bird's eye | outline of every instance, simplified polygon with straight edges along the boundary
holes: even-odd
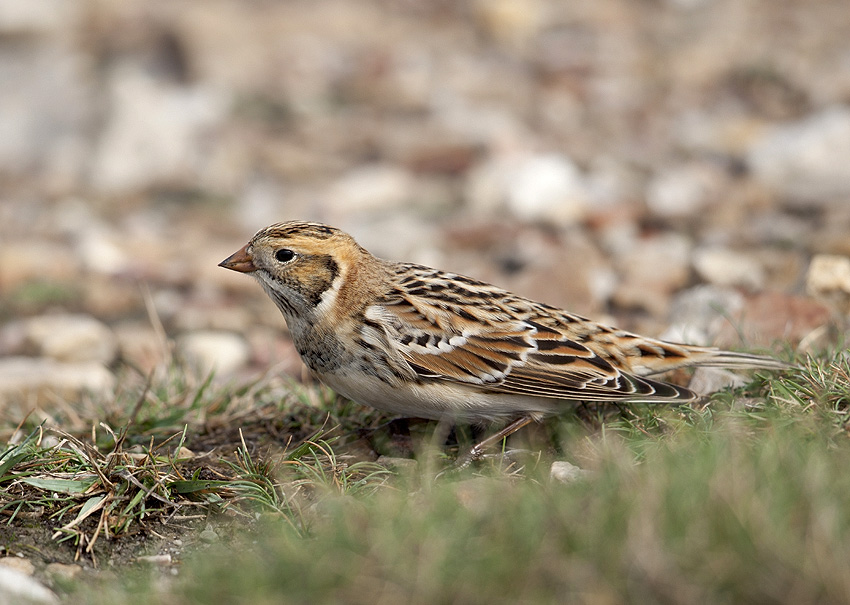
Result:
[[[295,257],[295,253],[289,249],[283,248],[275,251],[275,256],[276,260],[282,263],[286,263],[290,261]]]

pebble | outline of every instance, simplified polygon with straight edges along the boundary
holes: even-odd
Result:
[[[692,243],[687,237],[672,232],[635,240],[630,245],[619,250],[616,266],[622,278],[613,294],[613,301],[625,308],[642,308],[657,316],[666,315],[670,302],[670,295],[687,284],[690,274],[690,262]]]
[[[725,388],[733,388],[745,385],[747,381],[744,376],[723,368],[703,367],[699,367],[695,369],[687,387],[701,395],[708,395]]]
[[[846,314],[850,313],[850,257],[834,255],[821,254],[813,257],[809,266],[806,278],[806,287],[809,294],[825,301],[841,313]]]
[[[729,286],[735,286],[753,289],[760,289],[765,285],[766,277],[764,270],[759,261],[750,254],[726,248],[714,246],[699,248],[693,254],[693,266],[699,276],[707,282],[720,287]]]
[[[496,215],[500,212],[506,210],[519,219],[530,222],[541,222],[564,226],[574,224],[587,214],[589,203],[589,192],[582,176],[575,164],[566,156],[554,153],[544,154],[509,154],[494,157],[474,168],[467,177],[466,196],[471,209],[479,215]]]
[[[188,187],[200,176],[202,168],[198,151],[204,136],[208,134],[224,115],[227,104],[223,96],[204,86],[180,86],[153,77],[128,65],[117,65],[109,76],[110,103],[113,109],[99,140],[93,163],[92,183],[99,191],[116,194],[136,190],[163,183],[185,183]]]
[[[0,566],[0,605],[58,605],[60,602],[56,594],[41,583],[22,571],[5,566]]]
[[[250,358],[250,347],[243,337],[234,333],[221,331],[202,330],[182,335],[177,341],[177,351],[190,361],[197,365],[199,371],[206,373],[213,371],[219,374],[229,374],[247,365]]]
[[[37,402],[49,393],[67,399],[77,399],[84,393],[91,393],[97,397],[105,397],[114,390],[115,378],[102,364],[93,361],[81,362],[60,362],[53,359],[15,356],[0,358],[0,402],[8,400],[29,401],[32,396]]]
[[[683,291],[674,296],[671,304],[669,327],[660,337],[673,341],[707,345],[715,342],[724,324],[728,323],[731,317],[737,316],[745,304],[744,296],[735,289],[710,285],[699,285]]]
[[[97,362],[108,364],[114,360],[117,352],[117,342],[114,334],[105,324],[91,316],[79,314],[56,314],[38,316],[6,324],[0,333],[0,352],[48,357],[63,362]]]
[[[75,579],[83,570],[81,566],[73,564],[51,563],[45,567],[45,575],[55,580],[59,579],[66,581]]]
[[[656,215],[666,217],[679,217],[692,216],[703,209],[714,200],[722,182],[722,173],[711,165],[691,164],[682,166],[676,166],[665,169],[655,176],[647,185],[646,200],[649,210]]]
[[[574,483],[590,476],[590,472],[570,463],[566,461],[554,461],[551,466],[550,471],[550,480],[565,484]]]
[[[831,198],[839,199],[850,194],[850,173],[847,169],[847,159],[850,155],[850,107],[843,105],[834,105],[797,121],[780,125],[768,131],[752,145],[746,158],[756,176],[786,198],[788,202],[807,205],[813,203],[828,203]]]
[[[377,211],[385,211],[398,207],[411,199],[414,186],[414,177],[404,169],[385,164],[373,164],[355,168],[330,185],[327,195],[327,208],[337,220],[345,220],[345,215]]]

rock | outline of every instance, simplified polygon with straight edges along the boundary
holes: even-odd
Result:
[[[722,183],[723,175],[718,169],[709,165],[693,164],[669,168],[656,175],[647,185],[646,200],[650,211],[658,216],[669,217],[693,216],[714,200]]]
[[[214,529],[209,525],[205,529],[200,532],[198,536],[201,541],[208,544],[211,544],[219,541],[220,537]]]
[[[117,344],[115,336],[107,326],[91,316],[74,314],[56,314],[39,316],[12,323],[4,327],[0,336],[0,352],[4,351],[8,354],[21,354],[48,357],[63,362],[99,362],[107,365],[114,360],[117,350]]]
[[[73,564],[51,563],[46,566],[44,571],[46,576],[54,581],[58,580],[65,581],[70,581],[75,579],[83,570],[81,566]]]
[[[28,576],[32,576],[35,571],[35,566],[30,560],[22,557],[14,556],[7,556],[0,558],[0,566],[7,568],[14,569]]]
[[[566,226],[575,223],[586,215],[588,208],[589,193],[583,178],[575,164],[565,156],[555,153],[534,155],[508,155],[492,159],[477,167],[469,174],[467,185],[467,198],[473,211],[482,216],[494,216],[505,209],[521,220]]]
[[[105,397],[114,390],[115,378],[102,364],[93,361],[81,362],[60,362],[53,359],[24,357],[0,357],[0,403],[10,400],[29,401],[31,397],[37,402],[49,393],[64,399],[78,399],[82,393],[91,393],[98,397]]]
[[[345,215],[374,211],[386,211],[398,207],[411,199],[415,180],[406,170],[386,164],[368,165],[356,168],[331,185],[327,195],[329,211],[333,212],[335,218],[345,221]]]
[[[136,557],[136,561],[150,565],[163,566],[169,566],[172,562],[172,556],[168,553],[163,554],[153,555],[145,555]],[[212,531],[210,530],[204,530],[201,534],[201,540],[206,541],[203,536],[205,536],[207,531]],[[216,538],[209,541],[212,543],[218,539],[217,533],[213,532],[212,533]]]
[[[830,323],[832,317],[829,308],[822,303],[806,296],[798,296],[768,291],[745,296],[742,308],[726,322],[722,323],[715,344],[724,347],[735,347],[743,343],[749,347],[779,343],[785,346],[794,345],[803,341]]]
[[[226,108],[225,98],[211,89],[200,86],[181,86],[156,79],[129,65],[116,67],[111,76],[111,112],[105,129],[100,138],[92,169],[92,180],[95,188],[108,193],[120,193],[149,188],[157,185],[178,183],[193,184],[202,168],[201,142],[223,116]]]
[[[668,310],[670,295],[688,282],[692,244],[689,238],[671,232],[636,240],[629,245],[618,251],[617,267],[622,278],[613,294],[614,302],[624,308],[642,308],[657,316],[664,316]]]
[[[0,605],[58,605],[60,602],[56,594],[30,576],[18,570],[0,565]]]
[[[709,367],[699,367],[695,369],[688,386],[693,391],[701,395],[707,395],[728,387],[731,388],[742,386],[746,384],[747,380],[741,375],[726,369]]]
[[[81,263],[69,246],[35,238],[18,240],[7,238],[4,233],[0,246],[0,291],[6,293],[17,288],[23,288],[40,283],[49,283],[57,287],[72,288],[72,282],[79,279],[82,267]]]
[[[703,285],[686,290],[675,297],[672,307],[670,327],[660,336],[666,340],[731,348],[739,347],[742,343],[749,347],[771,345],[777,342],[793,344],[802,340],[815,330],[828,323],[830,319],[830,312],[824,305],[808,297],[794,296],[777,292],[766,292],[745,296],[736,290]]]
[[[842,314],[850,314],[850,257],[820,254],[813,257],[808,270],[806,280],[807,292],[812,295],[825,301]]]
[[[67,26],[78,15],[79,7],[75,7],[74,3],[69,3],[62,0],[4,0],[0,5],[0,33],[5,35],[16,34],[40,34],[56,32]]]
[[[119,323],[114,326],[114,332],[121,358],[130,362],[143,371],[147,373],[166,361],[169,354],[168,341],[164,342],[154,329],[146,323],[127,321]]]
[[[748,254],[721,247],[707,247],[698,249],[694,252],[693,259],[694,268],[703,280],[717,286],[734,286],[758,289],[764,286],[766,279],[765,273],[763,268],[756,258]]]
[[[550,480],[566,484],[575,482],[587,478],[591,473],[572,464],[566,461],[554,461],[551,466],[550,471]]]
[[[669,327],[661,337],[670,341],[707,345],[714,343],[724,324],[729,323],[731,317],[738,316],[745,303],[743,295],[733,289],[706,285],[700,285],[681,292],[674,297],[671,306]]]
[[[850,192],[850,173],[847,169],[847,159],[850,155],[850,106],[836,105],[798,121],[779,126],[763,135],[749,150],[747,160],[756,176],[790,201],[804,204],[828,202],[831,197],[847,196]]]
[[[586,214],[588,194],[578,169],[567,157],[557,154],[546,154],[529,157],[518,166],[507,191],[507,205],[514,215],[524,221],[540,221],[560,225],[572,224],[581,219]]]
[[[211,331],[200,331],[183,335],[177,340],[177,351],[189,360],[197,365],[199,370],[204,373],[214,371],[219,374],[227,374],[245,366],[250,358],[250,348],[247,342],[239,335],[229,332]]]

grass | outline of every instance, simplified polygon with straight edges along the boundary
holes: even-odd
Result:
[[[432,471],[446,463],[422,442],[418,466],[387,471],[345,440],[358,429],[379,427],[385,418],[338,399],[327,391],[276,383],[221,387],[208,380],[165,379],[167,384],[124,395],[135,421],[126,431],[101,430],[100,445],[66,434],[49,448],[39,445],[45,430],[37,428],[0,458],[0,503],[11,527],[40,513],[57,526],[54,539],[69,542],[84,560],[99,551],[89,545],[120,542],[121,536],[156,529],[179,516],[231,522],[229,538],[219,545],[196,544],[184,555],[175,575],[128,566],[117,580],[107,574],[62,588],[70,602],[187,603],[275,603],[332,602],[358,603],[627,602],[715,603],[738,602],[850,602],[850,417],[850,356],[839,350],[805,360],[799,368],[779,375],[756,376],[747,387],[716,394],[705,407],[674,408],[642,405],[579,411],[548,424],[541,455],[506,467],[491,460],[458,474],[438,476]],[[242,428],[217,459],[181,458],[181,454],[223,424]],[[590,472],[582,479],[566,484],[550,480],[548,470],[552,458],[569,460]],[[275,450],[261,440],[281,417],[296,437]],[[153,421],[164,416],[146,412],[168,408],[171,424]]]

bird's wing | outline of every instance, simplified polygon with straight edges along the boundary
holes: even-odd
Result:
[[[382,329],[386,332],[386,339],[419,378],[467,383],[489,392],[561,399],[593,401],[626,401],[693,400],[697,395],[686,389],[642,377],[621,369],[562,329],[545,325],[534,318],[536,304],[485,284],[461,282],[460,293],[456,276],[451,275],[443,282],[437,279],[445,274],[437,273],[425,282],[432,288],[423,291],[423,286],[398,290],[379,304],[366,309],[366,322],[373,330]]]

